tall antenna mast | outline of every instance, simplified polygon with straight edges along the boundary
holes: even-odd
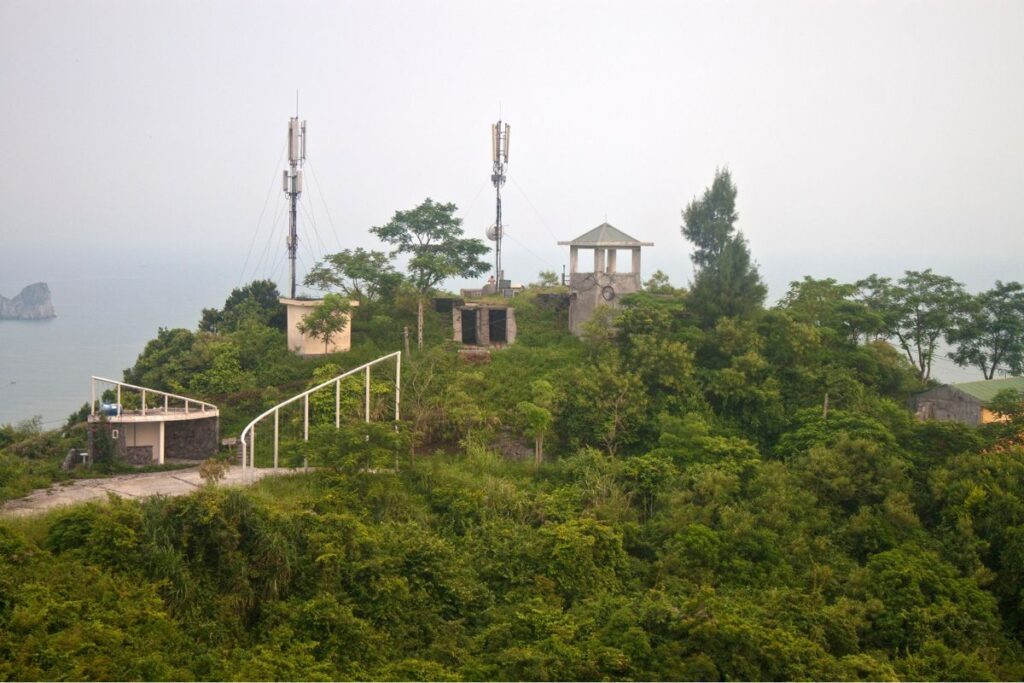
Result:
[[[498,290],[503,289],[502,282],[504,277],[501,265],[501,244],[503,233],[502,218],[501,189],[506,180],[505,168],[508,162],[508,150],[510,126],[499,119],[497,123],[492,125],[492,158],[493,162],[491,179],[496,191],[496,222],[487,231],[488,238],[495,242],[495,285]]]
[[[298,239],[297,234],[297,202],[303,188],[303,180],[301,168],[306,156],[306,121],[300,122],[297,116],[290,119],[288,129],[288,139],[289,169],[283,171],[283,190],[289,197],[290,202],[289,221],[289,231],[287,241],[288,255],[290,267],[290,298],[296,298],[296,256]]]

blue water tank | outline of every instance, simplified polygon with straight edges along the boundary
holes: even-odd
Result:
[[[120,412],[119,410],[120,406],[115,403],[101,403],[100,409],[101,413],[107,416],[117,416]]]

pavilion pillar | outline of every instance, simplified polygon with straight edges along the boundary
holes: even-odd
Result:
[[[165,462],[165,430],[166,422],[160,419],[159,424],[158,453],[158,464],[163,465]]]

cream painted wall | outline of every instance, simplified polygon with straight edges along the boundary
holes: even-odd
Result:
[[[333,338],[326,350],[322,341],[304,335],[298,328],[299,322],[305,318],[313,307],[319,304],[322,300],[301,300],[282,298],[281,303],[285,305],[287,310],[287,342],[289,350],[301,355],[323,355],[327,353],[345,352],[351,349],[351,316],[344,330]],[[358,306],[358,301],[350,301],[350,305],[354,307]]]

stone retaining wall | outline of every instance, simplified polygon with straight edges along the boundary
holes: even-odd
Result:
[[[167,422],[165,429],[165,458],[195,460],[204,460],[217,454],[219,447],[219,417],[211,417],[203,419]]]

